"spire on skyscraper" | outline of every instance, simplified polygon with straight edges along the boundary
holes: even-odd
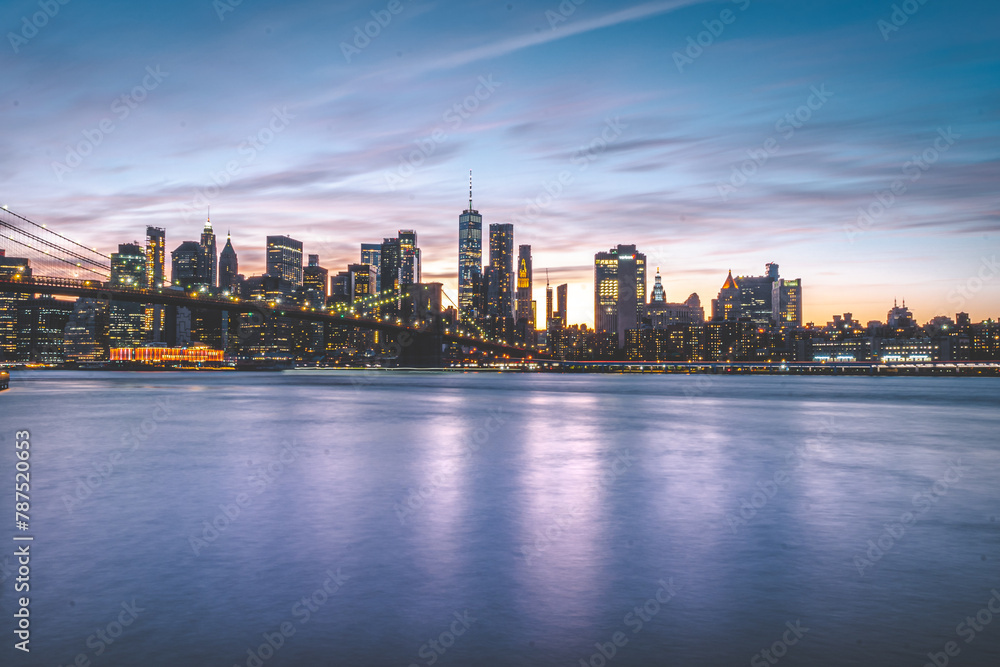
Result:
[[[473,210],[473,198],[472,193],[473,195],[472,178],[472,171],[470,168],[470,174],[469,197],[469,211]]]
[[[212,227],[210,221],[210,207],[209,205],[208,209],[205,228],[204,227],[204,231],[208,232],[212,232]]]

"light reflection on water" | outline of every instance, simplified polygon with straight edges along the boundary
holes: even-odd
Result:
[[[360,377],[349,373],[298,372],[279,374],[210,374],[14,373],[13,389],[0,397],[0,424],[8,443],[14,430],[31,429],[33,477],[33,658],[40,664],[68,664],[81,652],[96,664],[247,664],[248,655],[285,621],[296,631],[265,664],[454,664],[581,664],[621,630],[629,640],[608,664],[745,665],[798,619],[810,630],[781,664],[924,664],[928,651],[940,651],[962,619],[977,612],[1000,584],[998,417],[1000,383],[989,379],[625,376],[392,373]],[[855,560],[960,458],[963,474],[861,576]],[[145,611],[99,657],[86,640],[134,597]],[[962,645],[961,665],[999,664],[1000,624]],[[676,583],[678,595],[637,628],[627,616],[657,593],[662,579]],[[339,567],[348,580],[305,618],[299,601],[314,594]],[[441,654],[430,647],[466,610],[476,621]],[[148,418],[163,399],[173,413],[155,423]],[[128,433],[150,431],[133,451]],[[12,609],[10,586],[5,582],[1,609]],[[0,469],[7,476],[13,459],[4,455]]]

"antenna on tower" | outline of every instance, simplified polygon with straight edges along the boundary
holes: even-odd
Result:
[[[548,288],[549,284],[549,272],[547,267],[546,269],[546,285]]]
[[[472,192],[473,194],[472,177],[472,171],[470,168],[470,174],[469,197],[469,211],[473,210],[473,197]]]

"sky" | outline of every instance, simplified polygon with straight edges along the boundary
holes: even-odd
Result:
[[[423,280],[440,282],[456,302],[458,216],[468,205],[468,173],[474,172],[474,206],[488,223],[514,222],[516,244],[532,245],[535,296],[543,313],[546,269],[552,284],[569,283],[569,320],[593,325],[593,256],[618,244],[634,244],[662,274],[668,300],[682,301],[696,291],[707,311],[727,275],[762,275],[765,262],[778,262],[782,278],[802,278],[805,321],[823,323],[847,311],[861,321],[884,318],[894,299],[904,300],[921,324],[936,315],[967,311],[975,321],[1000,318],[1000,268],[996,263],[1000,218],[1000,5],[990,0],[776,0],[612,2],[589,0],[531,2],[180,0],[164,1],[6,0],[0,7],[0,204],[107,253],[144,236],[146,224],[167,228],[167,250],[199,237],[209,205],[220,248],[229,231],[244,275],[264,272],[264,236],[287,233],[334,274],[359,259],[360,245],[415,228],[423,257]]]

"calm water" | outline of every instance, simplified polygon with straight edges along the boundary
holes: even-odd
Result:
[[[31,656],[12,650],[13,576],[8,559],[2,587],[2,664],[69,665],[81,655],[93,665],[582,665],[925,665],[931,652],[953,665],[1000,665],[1000,620],[987,607],[1000,584],[1000,382],[994,379],[725,377],[303,372],[278,374],[76,373],[14,373],[13,389],[0,395],[0,492],[5,514],[13,505],[14,431],[30,429],[32,475]],[[12,516],[0,560],[12,553]]]

